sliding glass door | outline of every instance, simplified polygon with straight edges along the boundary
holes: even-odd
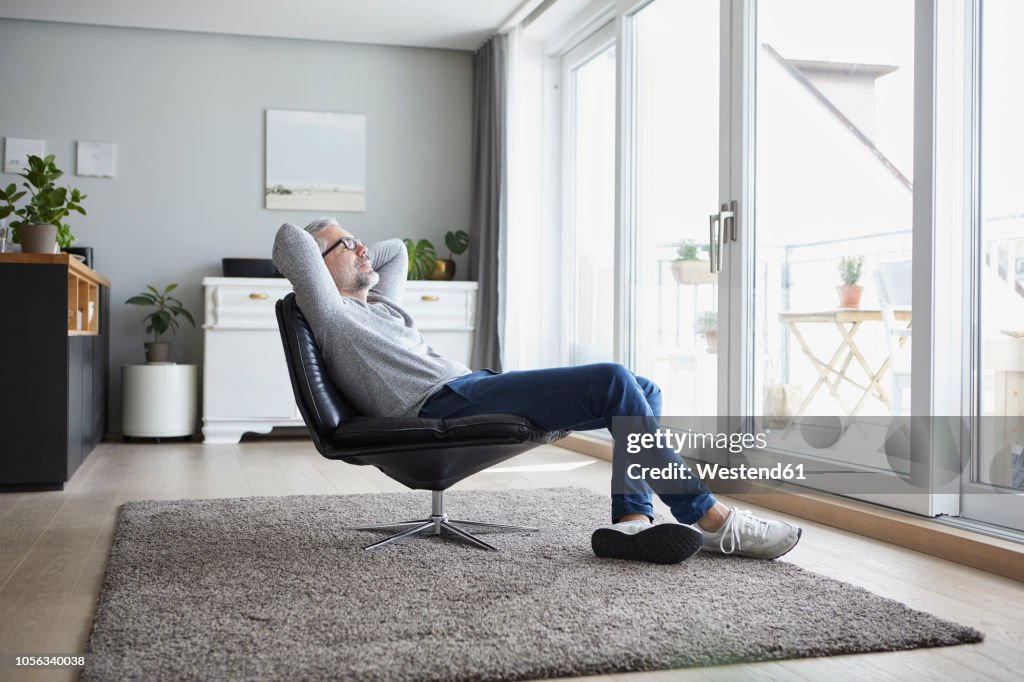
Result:
[[[1023,136],[1017,120],[1024,107],[1017,73],[1024,51],[1012,30],[1024,21],[1020,3],[1008,0],[932,4],[921,0],[619,0],[612,23],[562,56],[563,112],[563,215],[572,266],[565,275],[567,362],[619,361],[662,386],[665,416],[730,417],[730,428],[753,416],[769,447],[737,457],[806,464],[809,471],[825,474],[802,484],[927,515],[954,514],[1024,528],[1024,288]],[[947,70],[947,53],[966,46],[975,50],[975,61]],[[944,15],[958,15],[958,26],[942,28]],[[974,83],[957,91],[943,78]],[[972,415],[981,418],[965,431],[961,424]]]
[[[755,370],[751,378],[754,413],[781,417],[909,414],[913,167],[914,1],[902,0],[844,3],[798,0],[759,2],[756,17],[755,203],[753,207]]]
[[[715,213],[728,184],[728,173],[723,184],[721,33],[723,6],[718,0],[655,0],[635,5],[623,16],[621,36],[626,47],[620,113],[623,117],[622,182],[622,268],[630,295],[624,302],[628,363],[635,372],[654,380],[662,387],[665,415],[717,416],[724,389],[720,379],[727,354],[720,350],[720,299],[725,280],[719,273],[709,228],[709,214]]]
[[[749,142],[744,183],[750,205],[746,213],[744,249],[748,283],[743,292],[742,321],[749,333],[743,378],[744,414],[760,417],[772,456],[803,464],[821,474],[806,484],[903,508],[924,509],[918,498],[877,493],[871,475],[895,481],[910,474],[909,426],[897,428],[911,413],[913,314],[915,0],[867,0],[857,3],[814,0],[777,0],[756,3],[747,14],[748,118],[744,134]]]

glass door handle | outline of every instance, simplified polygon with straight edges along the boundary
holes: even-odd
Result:
[[[710,267],[710,273],[718,273],[721,269],[721,235],[720,214],[709,214],[709,240],[708,244]]]
[[[719,213],[709,215],[709,249],[710,269],[711,273],[721,272],[722,250],[727,239],[733,242],[737,240],[736,226],[735,222],[737,202],[733,200],[730,204],[722,204]]]
[[[729,205],[722,203],[720,217],[723,222],[723,242],[725,239],[725,231],[728,227],[728,239],[733,242],[737,241],[736,223],[737,209],[737,200],[732,200]]]

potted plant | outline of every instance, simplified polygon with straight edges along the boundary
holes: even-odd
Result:
[[[435,270],[437,257],[435,248],[429,240],[421,239],[415,243],[406,237],[403,241],[406,247],[408,255],[408,280],[424,280]]]
[[[0,189],[0,201],[6,202],[6,206],[0,206],[0,220],[14,214],[20,219],[11,223],[13,243],[20,243],[24,253],[55,253],[57,244],[66,249],[74,243],[75,238],[67,224],[61,221],[72,211],[86,215],[80,204],[86,197],[79,190],[68,187],[58,187],[53,183],[64,174],[55,164],[53,155],[47,155],[44,159],[34,155],[28,155],[29,168],[18,175],[29,181],[22,184],[30,195],[28,201],[18,209],[15,205],[27,192],[18,190],[14,183]]]
[[[435,280],[451,280],[454,278],[456,265],[454,259],[454,255],[461,255],[467,249],[469,242],[469,237],[468,233],[462,230],[456,231],[448,231],[445,236],[445,244],[450,252],[448,259],[436,259],[434,270],[429,274],[428,279]]]
[[[842,284],[837,287],[840,308],[859,308],[861,296],[863,289],[858,283],[862,275],[864,260],[863,256],[848,256],[842,258],[839,262],[838,268]]]
[[[672,261],[670,265],[673,276],[678,284],[689,284],[712,283],[717,282],[717,273],[710,272],[710,261],[701,258],[701,251],[707,252],[707,244],[698,244],[692,240],[686,240],[677,248],[677,258]]]
[[[178,318],[182,317],[195,327],[195,322],[192,316],[184,307],[181,301],[168,295],[179,285],[171,283],[161,292],[152,286],[147,284],[148,292],[144,292],[128,299],[125,304],[155,306],[156,310],[143,318],[146,333],[154,333],[154,341],[145,343],[146,357],[147,363],[168,362],[170,357],[170,342],[160,342],[160,336],[168,331],[175,333],[180,324]]]
[[[718,330],[717,315],[717,311],[704,311],[697,316],[695,323],[696,331],[700,334],[704,336],[706,344],[706,351],[709,353],[717,353],[717,334]]]

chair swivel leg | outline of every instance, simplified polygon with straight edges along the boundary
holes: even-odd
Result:
[[[448,519],[448,523],[466,525],[485,528],[490,528],[503,530],[518,531],[535,532],[539,529],[535,527],[519,526],[481,522],[452,519]]]
[[[442,528],[471,543],[488,550],[493,551],[498,551],[497,548],[487,543],[475,536],[443,521]]]
[[[413,535],[419,532],[431,528],[434,524],[432,520],[426,522],[385,538],[379,541],[370,544],[363,547],[364,551],[373,549],[390,543],[407,536]]]
[[[415,520],[387,523],[356,526],[346,526],[345,530],[373,530],[385,528],[397,528],[405,526],[416,525],[426,523],[430,519],[419,519]]]
[[[534,527],[516,526],[472,521],[450,520],[445,510],[443,491],[432,491],[432,503],[431,516],[425,519],[368,525],[347,527],[348,530],[375,530],[385,528],[409,527],[400,532],[365,546],[364,551],[383,546],[402,538],[422,533],[430,535],[439,535],[450,534],[481,548],[493,551],[499,551],[495,547],[454,524],[500,530],[534,532],[538,530]]]

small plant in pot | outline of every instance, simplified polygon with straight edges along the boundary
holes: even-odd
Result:
[[[126,304],[152,306],[157,308],[143,319],[146,333],[154,335],[153,341],[145,343],[147,363],[170,362],[170,342],[160,342],[160,336],[169,331],[174,334],[180,325],[178,318],[182,317],[195,327],[195,320],[179,300],[169,295],[178,285],[172,282],[161,292],[151,285],[147,285],[148,292],[144,292],[127,299]]]
[[[78,190],[68,187],[58,187],[53,183],[64,174],[55,164],[53,155],[47,155],[44,159],[34,155],[28,155],[29,168],[18,175],[29,181],[21,184],[28,190],[18,191],[14,183],[0,189],[0,201],[7,204],[0,207],[0,220],[13,214],[20,219],[11,223],[13,242],[21,244],[23,253],[54,253],[57,245],[64,249],[69,248],[74,242],[75,238],[68,225],[61,221],[73,211],[86,216],[86,211],[79,205],[87,197]],[[15,204],[27,194],[31,195],[26,203],[19,208]]]
[[[716,311],[704,311],[698,315],[695,321],[696,331],[705,338],[706,346],[707,353],[717,353],[717,347],[718,322]]]
[[[450,252],[448,259],[436,259],[434,270],[428,275],[428,279],[435,280],[450,280],[454,279],[456,265],[454,259],[454,255],[460,255],[465,252],[468,247],[469,241],[469,237],[468,233],[462,230],[447,232],[445,236],[445,244]]]
[[[858,283],[862,275],[864,260],[864,256],[850,256],[841,258],[838,267],[842,284],[837,287],[840,308],[859,308],[861,296],[863,289]]]
[[[689,284],[712,283],[717,281],[717,273],[710,272],[710,261],[701,257],[701,252],[707,252],[708,248],[706,244],[698,244],[692,240],[686,240],[677,248],[677,258],[672,261],[670,265],[673,277],[678,284]]]
[[[422,239],[415,243],[406,237],[403,241],[407,249],[409,265],[407,279],[412,280],[424,280],[433,272],[436,266],[437,257],[435,248],[429,240]]]

